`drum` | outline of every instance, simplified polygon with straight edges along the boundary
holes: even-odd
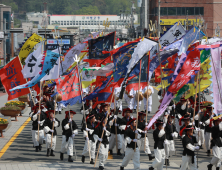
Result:
[[[139,101],[142,101],[143,100],[143,96],[142,92],[139,92]],[[136,93],[135,98],[136,102],[138,99],[138,93]]]
[[[152,93],[151,89],[149,89],[144,92],[146,93],[143,93],[143,95],[147,100],[147,92],[148,94],[148,99],[152,94]]]
[[[62,101],[62,95],[60,94],[57,95],[57,100],[55,101],[59,102]]]

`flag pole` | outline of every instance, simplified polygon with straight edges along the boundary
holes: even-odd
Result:
[[[95,161],[94,166],[95,167],[97,160],[100,148],[101,144],[101,141],[100,141],[97,153]],[[107,112],[106,119],[107,121],[105,122],[105,126],[103,127],[107,127],[106,126],[108,120],[107,120],[108,116],[110,113],[110,104],[108,108],[108,114]],[[113,93],[111,98],[111,102],[112,102],[114,95],[114,87],[113,89]],[[103,129],[101,137],[101,139],[103,139],[104,131],[104,129]],[[102,122],[101,121],[101,123],[102,123]]]
[[[150,55],[148,55],[148,62],[147,77],[147,92],[146,107],[146,125],[147,123],[148,113],[148,109],[149,107],[148,106],[149,102],[148,101],[149,95],[148,94],[149,80],[149,69],[150,63],[149,65]],[[145,149],[146,143],[146,135],[147,135],[145,132],[144,143],[144,152],[146,148]]]
[[[77,64],[76,67],[77,65],[78,75],[80,87],[80,91],[82,103],[83,109],[83,118],[85,121],[85,126],[87,129],[87,123],[85,113],[85,108],[83,100],[82,89],[82,85],[80,75],[78,66],[79,66],[78,62],[79,62],[77,58],[78,58],[77,54],[75,54],[74,62],[75,60]],[[91,161],[91,157],[90,153],[91,151],[90,150],[90,146],[89,141],[88,139],[88,143],[89,157]],[[88,131],[86,131],[87,135],[87,139],[88,137]]]
[[[40,109],[42,108],[40,107],[41,105],[42,90],[42,81],[40,81],[40,91],[39,104],[39,108],[40,114],[38,116],[38,121],[40,121],[40,117],[41,111]],[[37,141],[39,141],[39,122],[38,125],[38,136]]]
[[[118,148],[117,135],[117,126],[115,126],[115,125],[117,122],[116,123],[117,119],[115,119],[115,124],[114,124],[115,128],[115,132],[116,144],[116,151],[118,154]],[[114,98],[114,116],[116,112],[116,103]]]
[[[140,67],[139,80],[138,87],[138,91],[137,95],[138,93],[137,100],[137,111],[136,124],[136,129],[137,131],[138,123],[138,119],[139,105],[139,92],[140,88],[141,74],[141,63],[142,63],[140,59]],[[137,142],[135,142],[135,146],[134,153],[136,150],[136,146]],[[135,134],[135,139],[137,139],[137,134]]]

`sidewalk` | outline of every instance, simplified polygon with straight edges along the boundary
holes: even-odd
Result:
[[[0,136],[0,159],[2,155],[5,150],[3,150],[4,146],[8,143],[10,139],[13,140],[13,138],[12,138],[17,131],[21,128],[24,126],[22,126],[29,117],[30,109],[29,107],[28,107],[25,113],[21,116],[17,117],[18,121],[15,121],[15,118],[11,118],[11,124],[9,128],[6,132],[3,132],[4,137],[2,139]],[[7,95],[0,96],[0,107],[3,107],[7,101],[8,95],[6,94]],[[3,118],[5,117],[0,113],[0,117]],[[0,168],[1,170],[1,166]]]

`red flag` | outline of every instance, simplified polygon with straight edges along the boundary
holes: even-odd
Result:
[[[196,50],[190,52],[188,55],[186,60],[183,65],[181,70],[175,80],[171,85],[168,90],[170,92],[174,94],[186,84],[191,78],[191,76],[195,76],[195,71],[201,70],[200,69],[200,51],[198,49],[194,49]]]
[[[22,69],[22,65],[21,67],[20,61],[18,57],[17,57],[14,59],[6,65],[0,70],[0,73],[1,81],[4,87],[8,94],[8,100],[13,100],[11,99],[17,98],[20,96],[25,95],[31,92],[29,90],[28,88],[23,89],[15,90],[11,92],[9,90],[17,86],[22,84],[26,84],[27,83],[26,78],[25,80],[21,71]]]

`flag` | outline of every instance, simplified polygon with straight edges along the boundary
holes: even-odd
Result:
[[[102,37],[98,37],[97,39],[92,39],[88,41],[89,51],[89,59],[94,59],[99,60],[107,58],[110,55],[108,54],[103,54],[102,51],[110,51],[111,48],[112,50],[115,43],[115,36],[116,32],[113,32],[107,35]]]
[[[93,35],[93,39],[94,38],[98,36],[100,32],[97,32],[95,33],[83,40],[83,43],[80,43],[75,46],[66,53],[64,60],[61,64],[60,71],[60,75],[63,75],[74,62],[73,56],[74,57],[76,55],[78,56],[85,47],[86,47],[87,43],[88,40],[92,39],[92,37]]]
[[[190,80],[192,76],[196,76],[195,75],[200,69],[200,53],[198,49],[194,49],[196,50],[190,52],[187,57],[186,60],[183,65],[178,75],[174,81],[169,88],[168,91],[174,94],[186,84]]]
[[[57,88],[57,92],[62,95],[62,101],[59,103],[63,103],[66,107],[68,104],[73,105],[77,102],[81,103],[81,95],[79,79],[78,70],[77,66],[73,68],[68,75],[63,76],[58,79],[55,80]]]
[[[167,31],[160,39],[160,48],[162,48],[166,46],[168,46],[174,42],[174,41],[179,39],[183,37],[181,36],[184,36],[186,32],[182,25],[177,23]],[[154,46],[150,51],[150,60],[151,60],[156,56],[158,49],[158,44]]]
[[[44,55],[42,53],[41,55],[42,49],[42,45],[39,45],[39,46],[35,51],[30,54],[29,55],[25,60],[25,65],[22,71],[24,78],[28,78],[36,76],[41,70],[42,66],[42,64],[41,63]]]
[[[25,95],[29,93],[30,93],[29,89],[24,89],[20,90],[20,89],[12,91],[9,91],[9,89],[11,89],[22,84],[26,83],[26,79],[24,79],[24,78],[21,71],[22,69],[22,67],[19,60],[19,57],[17,57],[15,58],[1,69],[0,72],[1,81],[4,87],[7,92],[8,96],[8,100],[11,100],[20,96]]]
[[[21,63],[24,63],[25,59],[26,59],[30,52],[36,44],[40,42],[41,40],[42,42],[42,37],[34,33],[33,35],[32,33],[32,36],[28,38],[28,39],[24,44],[21,49],[19,53],[19,56]]]
[[[114,64],[112,63],[108,64],[106,66],[98,67],[93,67],[83,68],[83,71],[87,70],[89,72],[88,75],[93,76],[106,76],[107,73],[112,72],[112,70],[114,66]]]
[[[190,44],[192,44],[196,41],[201,39],[201,38],[206,35],[196,27],[194,27],[183,37],[183,41],[179,52],[178,55],[181,55],[182,53],[186,53],[187,50]]]
[[[127,67],[128,69],[127,73],[131,72],[133,68],[135,65],[136,64],[140,61],[143,56],[151,50],[151,48],[157,44],[157,42],[147,38],[146,38],[142,41],[141,41],[138,43],[136,48],[135,49],[133,55],[132,53],[132,58],[131,58]]]
[[[54,67],[50,70],[49,74],[47,74],[40,80],[42,81],[47,80],[51,80],[59,78],[59,69],[60,65],[59,67],[60,63],[60,59],[57,59],[56,64],[55,62]],[[58,49],[52,50],[52,52],[57,53],[59,54],[61,49],[57,48]]]
[[[42,63],[43,65],[41,70],[38,75],[37,75],[30,81],[25,84],[20,85],[15,87],[12,89],[10,89],[10,91],[31,87],[38,83],[45,75],[50,73],[50,71],[54,66],[56,64],[58,57],[59,59],[59,54],[57,53],[51,52],[53,51],[48,50],[47,53],[47,55]]]

